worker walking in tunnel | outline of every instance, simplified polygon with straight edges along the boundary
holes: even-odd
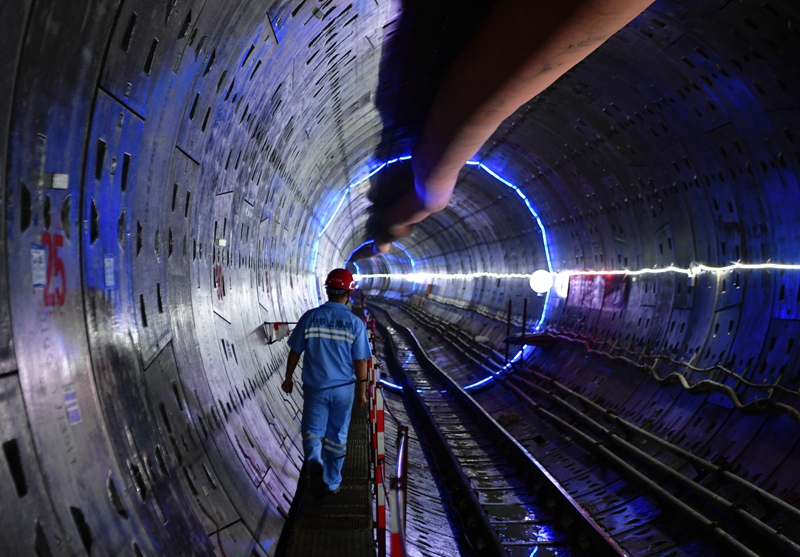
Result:
[[[360,408],[366,405],[366,387],[367,359],[372,355],[363,322],[346,308],[346,303],[356,284],[352,274],[344,269],[333,269],[326,278],[325,286],[329,301],[305,313],[298,322],[288,341],[290,349],[282,390],[289,394],[293,391],[293,374],[301,355],[305,353],[302,375],[304,396],[304,406],[301,426],[306,467],[310,473],[312,493],[318,497],[337,492],[342,481],[341,471],[344,461],[348,429],[355,396]]]

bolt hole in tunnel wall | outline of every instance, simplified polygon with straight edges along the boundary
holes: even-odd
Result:
[[[302,399],[279,392],[286,343],[266,344],[261,323],[293,321],[320,300],[317,277],[342,264],[366,236],[367,207],[387,194],[379,176],[357,182],[383,162],[410,155],[442,76],[483,19],[488,2],[127,0],[107,1],[12,0],[0,3],[0,147],[3,206],[0,230],[0,495],[5,551],[14,555],[211,555],[219,542],[230,556],[272,554],[303,464],[298,431]],[[796,2],[658,1],[552,86],[511,115],[473,157],[521,191],[546,228],[553,271],[597,271],[753,263],[798,264],[798,170],[800,166],[800,35]],[[530,326],[548,307],[543,329],[571,339],[531,352],[527,359],[629,419],[743,475],[782,499],[797,498],[800,274],[792,267],[644,276],[610,280],[573,276],[567,296],[535,297],[525,279],[426,281],[375,279],[363,288],[413,304],[501,344],[508,300],[519,327],[521,299],[531,296]],[[422,222],[387,255],[358,264],[362,273],[525,273],[549,267],[537,225],[519,195],[471,166],[463,170],[450,207]],[[673,378],[655,386],[631,362],[650,366],[650,376]]]

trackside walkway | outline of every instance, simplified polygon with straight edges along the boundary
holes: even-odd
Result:
[[[355,405],[348,432],[347,451],[342,472],[343,481],[339,492],[321,499],[313,498],[307,476],[302,478],[295,496],[299,500],[292,506],[295,511],[287,523],[279,543],[278,554],[288,557],[371,557],[376,556],[373,525],[373,500],[369,472],[368,407],[361,408]]]

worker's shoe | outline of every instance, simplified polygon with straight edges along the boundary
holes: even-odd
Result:
[[[334,489],[327,489],[327,494],[329,495],[333,495],[339,492],[341,488],[341,484]]]
[[[323,468],[321,463],[317,462],[311,462],[310,469],[311,490],[313,497],[320,498],[324,497],[328,490],[323,478]]]

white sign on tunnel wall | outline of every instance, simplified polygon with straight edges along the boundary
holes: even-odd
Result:
[[[74,425],[81,422],[82,420],[75,390],[70,386],[64,387],[64,406],[70,425]]]
[[[114,257],[112,254],[105,254],[104,259],[104,280],[106,289],[111,289],[115,287],[115,280]]]
[[[31,250],[32,287],[36,288],[44,288],[46,285],[46,273],[45,268],[46,256],[44,247],[40,244],[32,243]]]

